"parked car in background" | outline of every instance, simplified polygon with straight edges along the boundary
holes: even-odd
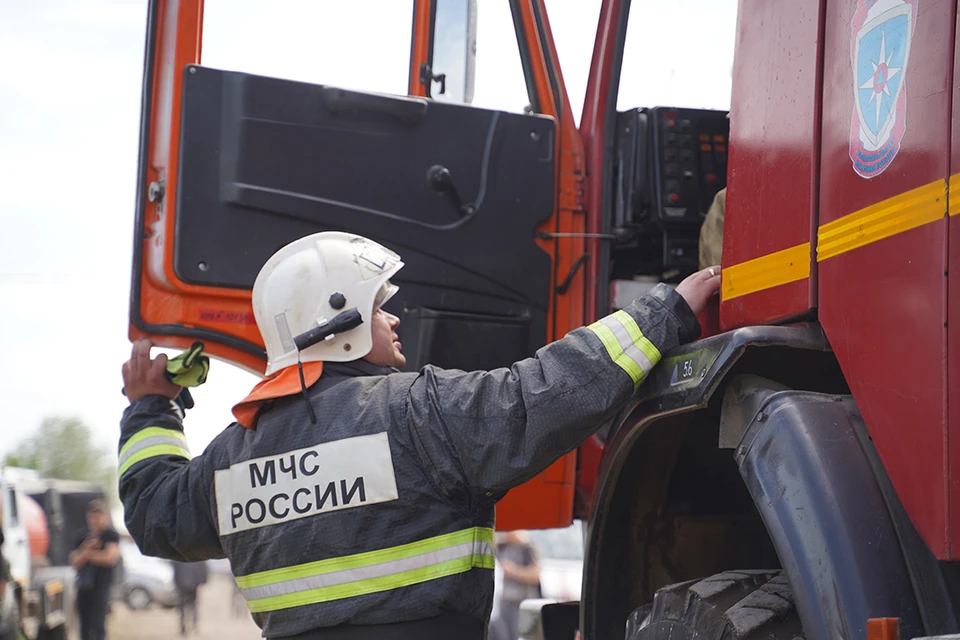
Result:
[[[538,557],[540,572],[541,597],[559,601],[576,601],[580,600],[584,554],[584,535],[582,523],[577,521],[569,527],[558,529],[530,530],[529,535]]]
[[[136,610],[143,610],[155,603],[168,609],[176,606],[179,598],[173,577],[173,566],[169,561],[143,555],[132,540],[122,537],[120,544],[121,556],[124,564],[123,579],[120,586],[120,596],[129,608]]]
[[[535,611],[539,615],[539,607],[549,603],[578,601],[580,597],[583,568],[585,535],[582,521],[578,520],[568,527],[538,530],[527,530],[524,535],[534,550],[539,568],[540,588],[540,597],[531,597],[521,604],[518,632],[524,638],[529,632],[532,624],[539,624],[539,617],[523,610],[526,603],[537,603]],[[498,557],[495,564],[494,583],[494,604],[491,616],[491,630],[498,629],[496,637],[491,631],[491,638],[506,636],[505,623],[500,620],[501,596],[503,589],[503,571]]]

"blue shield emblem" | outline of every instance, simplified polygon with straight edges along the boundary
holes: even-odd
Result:
[[[872,178],[883,172],[890,164],[898,152],[905,129],[906,107],[905,80],[914,30],[915,14],[915,0],[861,0],[853,21],[852,62],[854,86],[854,116],[851,129],[850,151],[855,171],[863,177]]]

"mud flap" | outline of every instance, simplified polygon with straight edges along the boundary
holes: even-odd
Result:
[[[902,638],[923,635],[923,623],[897,530],[870,459],[872,444],[859,435],[867,433],[853,398],[771,388],[750,419],[735,455],[742,476],[751,493],[773,541],[794,594],[807,639],[865,638],[868,618],[898,617]]]

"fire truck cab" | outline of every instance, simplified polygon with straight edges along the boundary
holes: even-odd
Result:
[[[206,22],[202,0],[150,0],[147,30],[130,333],[173,348],[201,339],[212,354],[254,371],[264,370],[264,351],[250,310],[250,288],[261,265],[279,246],[311,232],[338,228],[373,238],[402,252],[401,292],[387,305],[398,315],[409,368],[427,364],[475,370],[507,365],[632,299],[656,281],[676,282],[696,268],[700,224],[718,192],[725,190],[722,292],[703,319],[704,339],[664,355],[631,415],[507,496],[498,507],[498,528],[547,528],[588,520],[582,602],[543,608],[541,632],[594,639],[716,636],[827,639],[960,633],[960,506],[960,419],[950,411],[960,353],[951,315],[960,311],[956,211],[950,195],[960,151],[956,113],[958,0],[747,0],[681,4],[600,0],[583,101],[578,123],[563,78],[576,64],[558,54],[546,1],[413,0],[380,4],[361,21],[347,19],[362,2],[291,21],[273,4],[238,18],[243,2],[222,4],[220,28]],[[312,49],[295,50],[308,60],[298,77],[277,77],[258,55],[257,37],[276,27],[321,49],[332,30],[358,29],[356,38],[337,40],[337,62],[311,76]],[[696,69],[674,103],[622,104],[632,86],[665,86],[682,65]],[[359,69],[380,65],[403,73],[391,92],[356,90]],[[241,62],[201,58],[201,43],[234,39],[244,33]],[[517,66],[491,65],[485,55],[507,51]],[[521,92],[478,100],[511,83]]]

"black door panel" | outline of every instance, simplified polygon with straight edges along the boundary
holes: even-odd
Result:
[[[186,283],[250,289],[261,266],[274,251],[292,240],[317,231],[336,229],[368,236],[400,252],[407,265],[395,279],[402,289],[390,306],[409,317],[402,333],[418,332],[410,366],[425,364],[431,354],[444,353],[445,365],[471,369],[481,362],[470,355],[503,348],[505,365],[522,351],[527,355],[543,344],[550,291],[550,259],[534,242],[534,228],[552,214],[555,194],[554,121],[548,117],[503,113],[419,99],[349,92],[334,88],[192,66],[185,70],[176,210],[175,271]],[[459,199],[435,191],[427,177],[431,167],[447,169]],[[528,340],[523,350],[517,344],[517,325],[527,325]],[[460,359],[450,340],[472,342]]]

